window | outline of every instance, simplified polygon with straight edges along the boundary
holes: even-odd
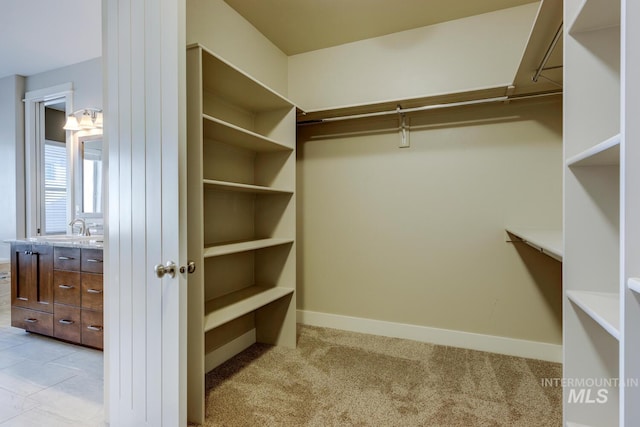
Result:
[[[44,234],[65,234],[67,225],[66,217],[67,201],[67,157],[65,144],[60,142],[45,140],[44,151],[44,178],[43,182],[44,188],[44,210],[43,214],[45,227]]]

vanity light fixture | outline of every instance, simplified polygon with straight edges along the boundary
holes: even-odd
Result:
[[[67,120],[63,128],[65,130],[77,131],[82,130],[89,130],[103,127],[103,117],[102,110],[93,108],[85,108],[68,115]],[[82,113],[79,122],[77,115]]]

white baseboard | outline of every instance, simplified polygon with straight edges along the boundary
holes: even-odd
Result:
[[[256,330],[253,329],[247,332],[215,350],[205,355],[205,372],[207,373],[223,363],[232,357],[256,343]]]
[[[297,322],[306,325],[332,328],[341,330],[407,339],[423,342],[522,357],[562,363],[562,346],[546,343],[487,335],[451,330],[398,323],[346,316],[303,310],[297,310]]]

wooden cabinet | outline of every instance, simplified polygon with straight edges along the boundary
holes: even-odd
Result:
[[[101,349],[103,348],[103,302],[102,249],[97,249],[12,243],[12,325],[26,330]]]

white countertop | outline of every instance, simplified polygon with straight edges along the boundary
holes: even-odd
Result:
[[[104,240],[104,236],[100,235],[92,236],[81,236],[59,235],[54,235],[50,236],[41,236],[22,239],[13,239],[5,240],[6,243],[15,243],[34,244],[55,246],[84,248],[97,249],[103,249]]]

